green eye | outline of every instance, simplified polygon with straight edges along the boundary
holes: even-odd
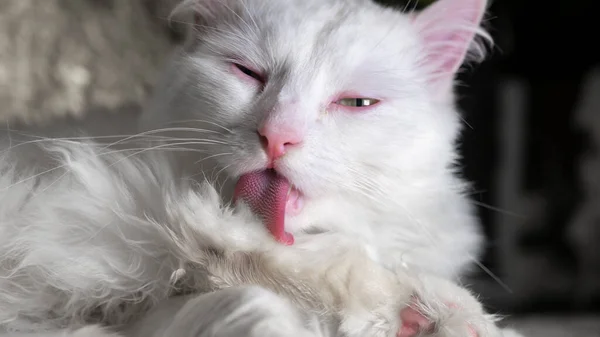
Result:
[[[345,98],[338,100],[336,103],[343,106],[356,107],[362,107],[371,106],[376,104],[380,101],[379,100],[370,98]]]

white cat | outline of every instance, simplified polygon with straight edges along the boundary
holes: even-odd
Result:
[[[264,206],[270,213],[267,220],[280,236],[290,237],[307,229],[331,230],[362,238],[376,259],[391,268],[406,265],[449,278],[459,277],[478,256],[481,238],[471,206],[464,195],[467,184],[457,177],[454,165],[457,158],[455,142],[461,128],[460,117],[454,106],[453,85],[455,74],[467,55],[482,56],[483,48],[473,37],[487,36],[479,26],[486,7],[486,0],[441,0],[419,14],[409,15],[377,5],[370,0],[334,0],[280,1],[244,0],[209,1],[189,0],[182,7],[195,9],[197,25],[183,48],[178,51],[161,81],[143,119],[144,130],[180,127],[167,135],[190,138],[185,146],[198,151],[185,153],[180,162],[185,173],[198,176],[199,171],[226,181],[223,198],[229,200],[240,177],[245,177],[237,186],[241,191],[248,180],[264,179],[270,181],[267,167],[277,172],[279,196],[269,195],[279,204]],[[285,201],[286,190],[290,185],[291,191]],[[279,223],[273,217],[284,218]]]
[[[477,256],[481,241],[471,207],[463,195],[466,184],[455,175],[455,141],[461,126],[453,102],[453,78],[469,51],[482,51],[474,36],[486,36],[479,26],[486,7],[486,0],[440,0],[421,13],[408,15],[364,0],[189,0],[180,8],[193,10],[196,25],[185,46],[177,52],[146,111],[142,125],[148,135],[164,136],[161,150],[187,150],[175,155],[108,152],[96,145],[78,142],[30,143],[7,150],[0,164],[0,326],[43,336],[42,330],[74,329],[96,321],[118,327],[179,291],[203,292],[227,288],[208,295],[174,300],[173,310],[160,311],[121,332],[140,336],[145,327],[168,336],[239,335],[241,329],[250,336],[280,335],[413,336],[424,330],[434,335],[500,336],[500,332],[471,295],[446,279],[457,279]],[[218,179],[219,193],[208,187],[194,189],[185,178],[191,175]],[[236,325],[231,315],[242,312],[260,314],[259,324]],[[206,307],[233,308],[221,319],[206,320]],[[71,335],[109,336],[103,329],[87,326]],[[238,205],[234,210],[221,205],[235,197]],[[306,326],[303,314],[316,319],[317,325]]]

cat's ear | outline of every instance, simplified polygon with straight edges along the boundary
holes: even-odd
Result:
[[[459,68],[467,61],[481,61],[485,55],[485,45],[479,43],[479,39],[484,38],[483,42],[491,40],[488,35],[481,27],[481,22],[487,8],[487,0],[438,0],[419,13],[411,15],[411,19],[421,37],[425,49],[423,54],[422,65],[425,66],[431,77],[430,81],[437,86],[441,85],[440,90],[449,89]]]
[[[203,25],[218,17],[222,11],[227,9],[231,11],[230,4],[233,0],[185,0],[174,11],[175,14],[190,13],[194,24],[199,25]]]
[[[194,4],[193,10],[194,16],[194,22],[197,24],[202,24],[215,18],[219,15],[224,8],[228,8],[228,3],[232,1],[224,0],[193,0]]]

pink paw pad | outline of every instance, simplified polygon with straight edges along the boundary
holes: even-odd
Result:
[[[400,317],[402,324],[397,334],[397,337],[414,337],[433,332],[435,327],[433,322],[431,320],[421,313],[412,305],[405,308],[400,311]],[[474,329],[473,327],[469,326],[469,337],[479,337],[478,333]],[[458,308],[456,305],[450,304],[450,307]]]

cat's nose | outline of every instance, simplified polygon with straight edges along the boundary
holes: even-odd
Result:
[[[303,135],[301,131],[292,127],[289,127],[281,125],[277,127],[271,127],[267,126],[263,127],[258,130],[262,145],[271,161],[273,161],[283,156],[289,148],[302,142],[303,140]]]

